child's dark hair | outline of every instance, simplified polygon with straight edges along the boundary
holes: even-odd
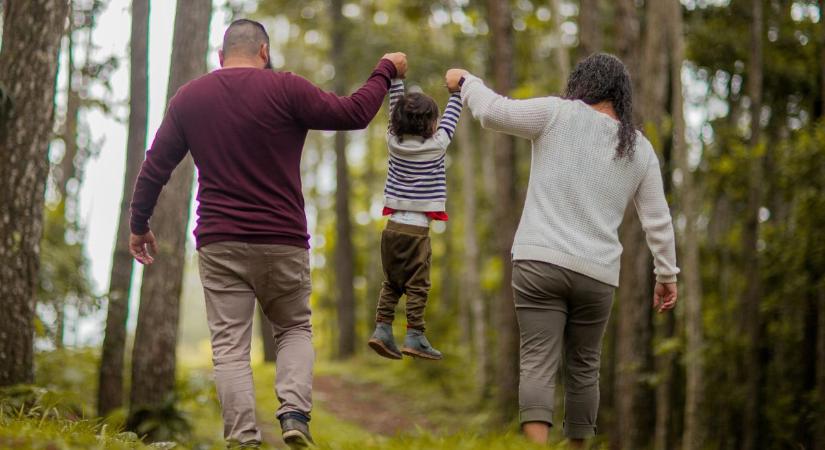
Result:
[[[409,93],[400,98],[391,113],[389,131],[394,135],[401,139],[403,135],[416,135],[425,138],[430,138],[434,133],[434,124],[438,117],[439,113],[439,109],[433,98],[421,93]]]

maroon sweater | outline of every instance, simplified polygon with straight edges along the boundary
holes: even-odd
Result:
[[[224,241],[291,245],[308,248],[308,236],[300,174],[300,163],[304,142],[309,129],[330,130],[365,129],[380,108],[396,69],[390,61],[382,59],[364,85],[349,97],[341,97],[321,90],[305,79],[291,73],[249,68],[230,68],[218,70],[185,84],[170,101],[163,121],[147,154],[136,183],[131,206],[131,232],[144,235],[149,229],[149,221],[161,190],[180,161],[190,151],[198,170],[198,220],[194,232],[198,248],[213,242]]]

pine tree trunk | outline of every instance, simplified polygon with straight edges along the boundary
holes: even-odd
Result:
[[[354,355],[356,338],[355,321],[355,298],[353,285],[354,271],[354,253],[352,241],[352,230],[349,193],[350,187],[349,170],[346,152],[346,132],[337,132],[334,141],[336,160],[336,186],[335,203],[336,221],[335,276],[337,289],[338,345],[337,357],[343,359]],[[331,0],[330,7],[332,22],[332,39],[331,58],[335,69],[334,90],[339,95],[345,94],[346,86],[344,64],[344,42],[345,34],[341,0]]]
[[[749,177],[749,189],[743,238],[745,270],[745,288],[741,300],[742,308],[743,330],[750,344],[746,351],[743,369],[746,402],[743,417],[743,450],[753,450],[757,448],[760,437],[759,432],[761,367],[759,353],[760,332],[759,305],[761,296],[760,277],[760,266],[758,249],[759,221],[759,210],[762,199],[762,169],[763,159],[760,148],[760,136],[761,132],[760,119],[762,104],[763,68],[763,0],[752,0],[751,17],[750,55],[747,70],[747,93],[750,98],[750,136],[749,143],[751,150]]]
[[[702,289],[702,284],[699,257],[699,236],[697,225],[700,204],[693,173],[690,167],[688,149],[685,140],[685,124],[681,72],[685,50],[682,6],[679,0],[669,0],[668,24],[671,59],[671,103],[673,111],[673,157],[682,176],[682,183],[679,189],[679,195],[681,211],[685,219],[685,228],[680,247],[681,251],[681,274],[683,290],[684,325],[686,337],[685,366],[685,396],[684,429],[682,436],[682,450],[702,450],[704,441],[702,425],[703,371]]]
[[[42,234],[44,194],[49,167],[48,152],[54,115],[54,99],[59,50],[68,12],[68,3],[64,0],[7,0],[4,5],[2,48],[0,52],[0,90],[11,102],[0,102],[0,214],[0,293],[0,308],[3,312],[3,331],[0,335],[0,386],[31,382],[33,378],[33,328],[36,288],[39,266],[39,245]]]
[[[494,209],[497,227],[496,251],[502,262],[502,278],[500,292],[494,306],[495,322],[497,334],[495,379],[496,395],[495,401],[498,418],[501,423],[506,423],[513,419],[517,410],[518,390],[518,364],[519,342],[511,282],[511,257],[512,245],[519,213],[514,207],[520,203],[517,198],[514,143],[512,137],[496,132],[494,143],[495,153],[496,199]],[[513,66],[513,42],[510,5],[508,0],[488,0],[488,15],[490,22],[494,89],[501,94],[507,95],[512,88]]]
[[[579,11],[579,43],[577,57],[579,59],[583,59],[591,54],[602,50],[602,38],[600,0],[580,0]]]
[[[104,416],[123,405],[124,391],[123,380],[124,360],[129,297],[133,270],[133,261],[129,251],[128,243],[130,234],[129,224],[130,212],[129,207],[134,185],[145,153],[148,117],[148,76],[149,0],[133,0],[132,5],[132,17],[130,49],[130,109],[124,178],[121,201],[110,275],[106,326],[102,349],[98,394],[98,415]]]
[[[825,18],[825,0],[819,0],[819,13],[820,21],[819,19],[820,37],[820,89],[821,113],[824,118],[825,116]]]
[[[561,27],[563,22],[561,14],[561,0],[551,0],[550,4],[551,12],[554,28],[554,36],[557,46],[554,52],[555,66],[561,90],[566,85],[566,81],[570,73],[570,56],[567,48],[563,43]]]
[[[176,345],[180,300],[185,259],[186,228],[188,224],[193,182],[194,168],[191,157],[187,156],[172,174],[170,181],[163,190],[153,216],[152,229],[158,241],[159,251],[155,258],[155,263],[144,269],[138,320],[132,359],[132,381],[130,410],[132,414],[143,407],[152,408],[161,405],[174,393]],[[167,94],[167,101],[185,83],[205,73],[209,29],[212,7],[212,0],[177,0],[172,58]]]

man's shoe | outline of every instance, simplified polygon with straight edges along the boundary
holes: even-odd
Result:
[[[373,349],[377,354],[383,357],[396,360],[400,360],[402,356],[395,343],[391,324],[382,322],[378,322],[374,332],[368,343],[369,347]]]
[[[290,449],[299,449],[314,448],[315,446],[309,431],[308,423],[293,417],[287,417],[280,420],[282,431],[282,437],[284,441]]]
[[[418,358],[434,360],[438,360],[442,359],[442,353],[431,346],[423,332],[423,331],[415,329],[408,329],[401,352],[405,355]]]

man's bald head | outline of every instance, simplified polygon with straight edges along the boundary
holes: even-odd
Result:
[[[231,23],[224,35],[222,49],[222,55],[224,59],[235,58],[253,58],[259,55],[262,49],[262,45],[265,45],[267,54],[266,61],[268,67],[269,63],[268,57],[269,41],[269,37],[263,25],[258,22],[247,19],[238,19]]]

